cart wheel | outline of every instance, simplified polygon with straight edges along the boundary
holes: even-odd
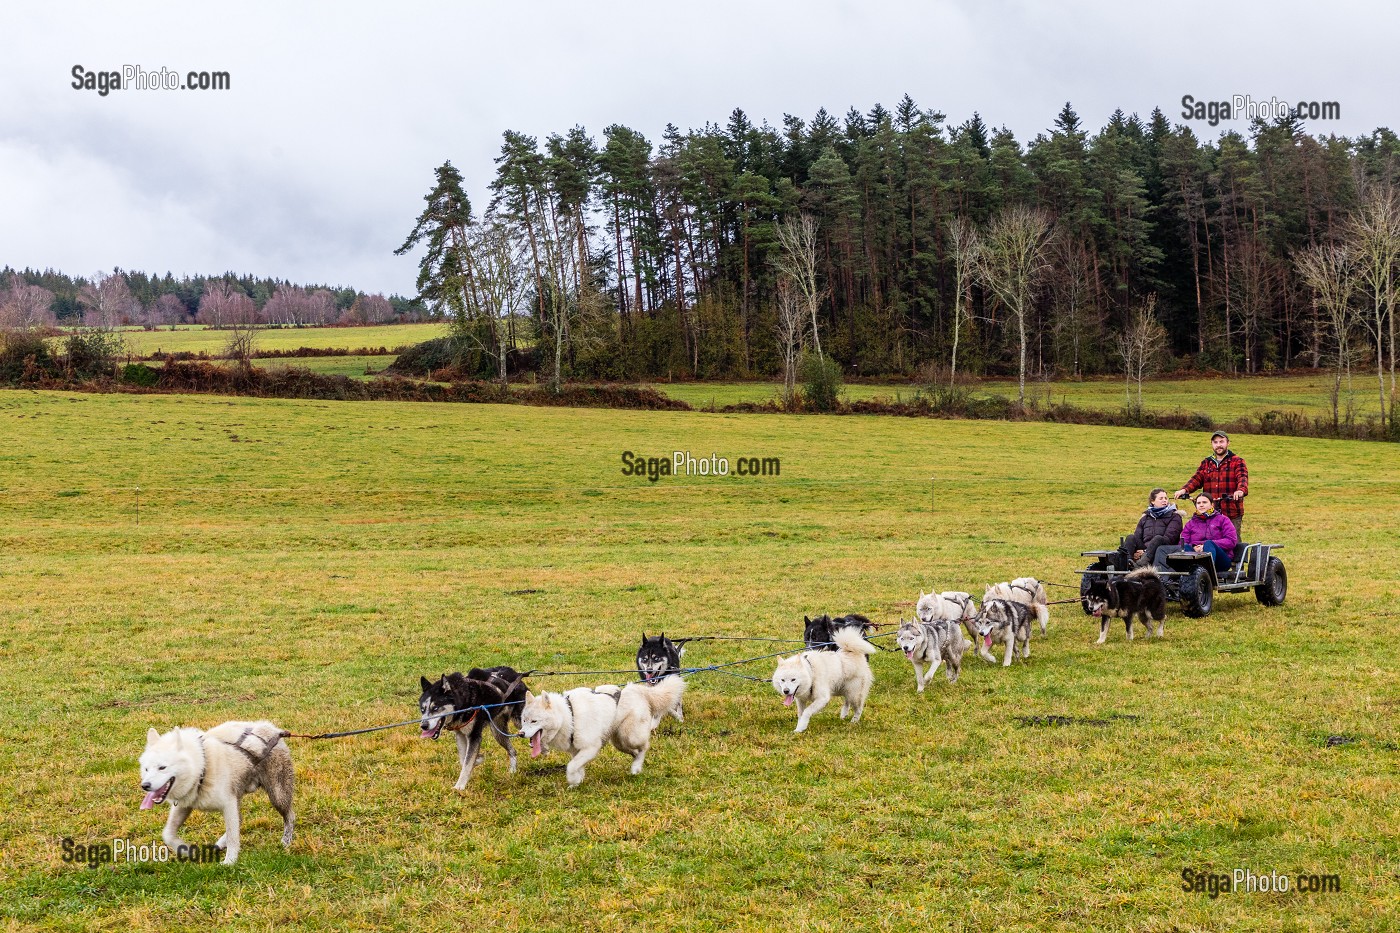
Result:
[[[1260,604],[1271,607],[1281,605],[1286,598],[1287,586],[1287,572],[1281,560],[1276,557],[1270,557],[1261,583],[1254,588],[1256,598]]]
[[[1214,592],[1211,583],[1209,571],[1204,567],[1197,566],[1188,576],[1181,578],[1180,591],[1180,598],[1184,614],[1191,618],[1201,618],[1209,615],[1212,611]]]

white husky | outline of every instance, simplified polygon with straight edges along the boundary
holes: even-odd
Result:
[[[805,731],[812,716],[821,709],[835,696],[842,697],[841,718],[853,711],[852,723],[858,722],[873,682],[873,675],[867,658],[879,649],[862,637],[860,630],[855,628],[839,628],[833,633],[836,651],[810,650],[780,661],[772,677],[772,683],[787,707],[796,704],[799,714],[795,733]]]
[[[1037,617],[1042,634],[1046,633],[1049,619],[1048,596],[1044,587],[1036,578],[1024,577],[1010,581],[987,586],[983,601],[994,599],[1003,599],[1022,603],[1032,610]]]
[[[961,623],[968,635],[969,640],[976,641],[972,626],[978,610],[969,593],[958,591],[925,594],[921,591],[915,612],[917,619],[925,624],[942,620]]]
[[[139,759],[142,789],[147,792],[140,808],[144,810],[166,801],[172,806],[161,839],[175,853],[188,846],[178,834],[192,810],[219,811],[224,815],[225,833],[215,844],[226,851],[224,865],[234,865],[240,852],[240,802],[243,795],[261,786],[284,821],[283,846],[289,846],[294,834],[293,771],[290,753],[282,738],[288,734],[269,721],[245,722],[233,721],[203,732],[196,728],[176,728],[161,736],[154,728],[148,730],[146,747]]]
[[[672,675],[653,682],[634,682],[621,689],[614,685],[575,689],[562,693],[528,693],[522,715],[522,734],[529,740],[532,757],[539,757],[547,748],[572,755],[566,770],[569,787],[577,787],[585,778],[585,766],[598,755],[609,741],[620,751],[634,757],[630,770],[633,775],[641,773],[653,731],[667,713],[680,705],[686,683],[681,676]]]

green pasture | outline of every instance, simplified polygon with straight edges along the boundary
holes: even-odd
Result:
[[[352,349],[385,347],[391,349],[446,335],[449,326],[441,322],[339,327],[267,328],[258,332],[255,345],[258,350],[291,350],[303,347],[319,349],[338,348]],[[174,330],[166,328],[151,330],[126,329],[122,333],[126,352],[136,357],[148,357],[157,353],[204,352],[213,355],[224,352],[229,331],[194,327],[180,327]]]
[[[1168,616],[1165,639],[1126,642],[1118,625],[1106,645],[1076,605],[1054,607],[1048,637],[1035,633],[1030,661],[1002,670],[969,655],[957,685],[939,678],[921,695],[902,656],[881,652],[865,720],[851,727],[825,711],[802,736],[768,684],[711,673],[691,678],[684,724],[663,724],[640,777],[606,750],[578,790],[566,790],[561,755],[528,759],[513,777],[493,742],[466,792],[454,792],[456,751],[409,728],[332,741],[290,740],[297,771],[298,837],[284,854],[266,797],[248,798],[239,865],[121,864],[92,869],[62,862],[62,840],[157,842],[167,810],[141,811],[136,762],[147,729],[265,717],[307,734],[413,717],[420,675],[496,663],[548,670],[629,669],[641,632],[799,637],[803,613],[859,611],[892,623],[925,588],[966,589],[1024,574],[1075,585],[1080,551],[1131,530],[1149,487],[1182,483],[1208,448],[1204,435],[1047,424],[269,400],[4,391],[0,405],[0,923],[22,930],[482,929],[507,931],[680,930],[1392,930],[1400,910],[1400,769],[1397,760],[1400,461],[1390,444],[1237,436],[1253,477],[1245,533],[1283,543],[1292,586],[1285,606],[1266,610],[1249,595],[1222,596],[1208,620]],[[779,477],[623,477],[625,452],[782,458]],[[1198,895],[1181,890],[1183,870],[1339,875],[1340,893]],[[699,666],[766,653],[771,643],[691,642],[685,661]],[[625,680],[625,675],[534,678],[537,691]],[[209,843],[223,831],[220,816],[196,813],[185,838]],[[1102,724],[1021,725],[1016,717],[1082,717]],[[766,679],[772,660],[737,669]]]
[[[330,375],[341,375],[362,379],[368,379],[380,373],[392,363],[398,356],[388,355],[356,356],[337,356],[259,359],[255,362],[258,367],[269,370],[294,367],[308,369],[319,374]]]
[[[1321,372],[1305,375],[1171,379],[1145,381],[1143,388],[1143,408],[1158,412],[1202,412],[1222,422],[1269,411],[1298,412],[1311,417],[1331,417],[1331,375]],[[1092,409],[1119,409],[1129,403],[1122,380],[1100,379],[1088,381],[1030,382],[1027,386],[1027,397],[1043,405],[1065,403]],[[765,382],[729,382],[721,383],[657,383],[652,386],[697,408],[722,407],[743,402],[762,402],[780,398],[781,384]],[[843,388],[847,400],[881,398],[910,400],[919,392],[919,386],[910,383],[894,384],[850,383]],[[1356,418],[1374,415],[1379,411],[1379,396],[1374,376],[1353,376],[1351,399]],[[995,394],[1015,398],[1018,386],[1014,380],[978,380],[969,386],[974,393]],[[1341,401],[1344,416],[1349,396],[1344,384]],[[1136,386],[1132,388],[1131,403],[1137,403]]]

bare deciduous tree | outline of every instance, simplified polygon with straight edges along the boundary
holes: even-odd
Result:
[[[187,309],[183,302],[174,294],[167,293],[159,295],[148,311],[147,320],[153,324],[177,324],[182,322],[187,314]]]
[[[537,286],[545,291],[541,300],[543,333],[553,344],[553,358],[550,373],[550,391],[558,392],[561,388],[566,354],[571,357],[579,351],[597,346],[613,332],[614,324],[609,296],[598,288],[588,268],[588,256],[580,252],[578,240],[573,234],[575,225],[571,217],[564,217],[562,221],[542,225],[535,233],[534,247],[539,258]]]
[[[1053,223],[1044,211],[1016,204],[1000,212],[991,222],[982,238],[983,247],[979,254],[979,278],[1006,308],[1016,322],[1019,348],[1018,381],[1018,405],[1024,405],[1028,327],[1037,293],[1049,269],[1048,249]]]
[[[1345,223],[1343,237],[1356,266],[1356,279],[1369,308],[1363,320],[1374,341],[1382,423],[1394,419],[1395,378],[1395,307],[1397,296],[1396,264],[1400,259],[1400,199],[1389,185],[1374,183],[1363,194],[1361,203]],[[1388,413],[1384,366],[1387,330],[1389,336],[1391,405]]]
[[[950,384],[956,384],[957,361],[962,321],[968,314],[969,289],[977,275],[982,247],[982,243],[973,224],[962,216],[956,216],[947,223],[949,250],[954,266],[954,284],[953,337],[950,368]]]
[[[822,355],[817,315],[825,293],[817,285],[816,222],[810,215],[803,213],[797,218],[790,218],[777,225],[776,232],[781,248],[776,255],[775,264],[780,275],[786,277],[800,296],[806,315],[810,320],[813,345],[820,359]]]
[[[0,292],[0,328],[14,328],[27,329],[54,325],[56,321],[51,308],[53,293],[39,286],[29,285],[18,274],[12,273],[5,284],[4,292]]]
[[[1123,331],[1118,338],[1118,352],[1124,363],[1125,379],[1125,403],[1131,408],[1130,385],[1136,380],[1137,392],[1136,410],[1142,410],[1142,383],[1144,378],[1155,373],[1160,365],[1166,348],[1167,332],[1155,313],[1156,295],[1152,294],[1143,302],[1135,307]]]
[[[783,369],[783,402],[785,407],[790,409],[794,406],[798,359],[807,346],[807,308],[803,297],[787,277],[778,279],[777,290],[778,301],[776,330]]]
[[[207,283],[205,292],[200,301],[198,315],[199,322],[212,327],[226,327],[238,324],[255,324],[259,322],[259,316],[255,303],[238,288],[227,282],[219,280]]]
[[[1357,289],[1355,264],[1349,249],[1344,245],[1325,245],[1319,244],[1297,254],[1296,265],[1299,275],[1313,293],[1313,303],[1325,330],[1324,344],[1328,351],[1326,356],[1333,364],[1334,374],[1331,399],[1334,428],[1340,423],[1340,394],[1344,376],[1350,388],[1351,368],[1354,358],[1354,350],[1351,339],[1360,316],[1354,302]]]
[[[229,329],[224,349],[225,357],[239,362],[246,370],[255,348],[257,329],[261,319],[255,304],[248,296],[226,281],[209,282],[199,307],[199,319],[207,325]]]
[[[1084,243],[1069,237],[1059,237],[1052,248],[1052,261],[1056,270],[1053,283],[1054,301],[1053,330],[1059,354],[1068,353],[1070,371],[1076,379],[1082,375],[1085,348],[1099,345],[1103,324],[1102,310],[1095,298],[1095,272],[1092,258]]]
[[[1245,234],[1240,236],[1229,256],[1227,313],[1237,317],[1242,338],[1245,372],[1251,374],[1257,373],[1261,355],[1259,343],[1261,333],[1270,320],[1275,305],[1279,282],[1279,272],[1265,245],[1252,235]]]
[[[141,313],[140,303],[132,296],[122,273],[115,271],[111,273],[97,273],[92,276],[91,282],[82,289],[79,296],[79,301],[83,308],[83,321],[86,326],[108,329],[119,327]]]
[[[358,295],[350,306],[339,318],[341,324],[381,324],[391,321],[394,315],[392,303],[381,294]]]
[[[495,360],[498,377],[503,386],[508,384],[508,351],[513,348],[512,331],[507,325],[516,315],[527,312],[528,269],[525,239],[504,219],[488,214],[485,221],[468,229],[465,254],[466,281],[462,293],[462,302],[453,325],[453,333],[465,345]]]

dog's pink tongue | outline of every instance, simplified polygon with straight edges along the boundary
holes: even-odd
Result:
[[[984,642],[986,647],[990,648],[992,644],[992,638],[990,634],[989,634],[984,637]]]
[[[159,791],[150,791],[145,796],[141,804],[140,809],[145,810],[151,809],[154,805],[156,796]]]
[[[784,695],[783,699],[783,703],[785,707],[789,707],[793,705],[795,701],[795,696],[788,694],[790,695]]]
[[[529,740],[532,758],[537,758],[543,753],[542,732],[536,732]]]
[[[912,660],[913,655],[912,654],[912,650],[905,650],[906,658]]]

